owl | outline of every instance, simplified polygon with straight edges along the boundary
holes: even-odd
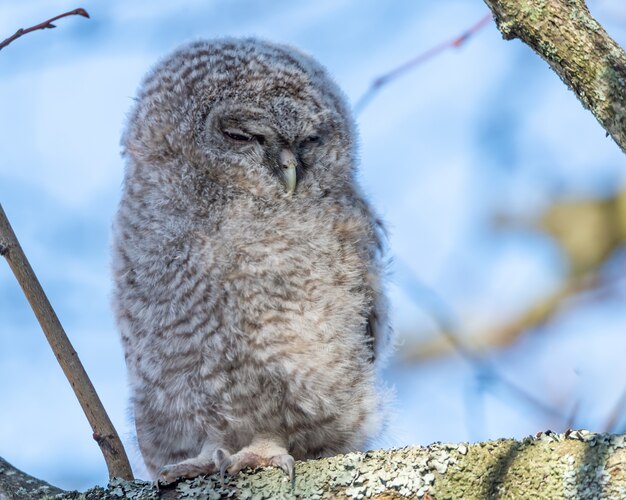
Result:
[[[114,309],[124,350],[139,448],[152,478],[165,481],[217,472],[235,474],[245,467],[274,466],[294,475],[294,460],[322,457],[366,447],[384,423],[385,391],[379,380],[379,367],[388,343],[387,306],[383,291],[383,229],[357,184],[355,127],[345,97],[320,64],[295,48],[252,39],[222,39],[189,43],[158,63],[142,82],[121,141],[127,170],[113,232]]]

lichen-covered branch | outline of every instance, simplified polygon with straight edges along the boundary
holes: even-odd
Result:
[[[498,27],[505,39],[519,38],[548,62],[561,78],[575,93],[584,106],[592,112],[602,126],[612,137],[622,150],[626,153],[626,54],[592,16],[583,0],[484,0],[495,16]]]
[[[43,498],[62,493],[64,491],[41,480],[32,477],[16,468],[0,457],[0,500],[10,500],[24,498]]]
[[[227,476],[223,486],[218,475],[181,481],[158,489],[151,482],[114,480],[105,488],[97,487],[83,493],[67,492],[56,499],[77,499],[94,500],[107,499],[250,498],[263,499],[286,498],[461,498],[470,499],[557,498],[561,499],[626,498],[626,436],[591,433],[587,431],[569,431],[564,434],[544,433],[520,441],[506,440],[473,444],[434,444],[426,448],[416,447],[342,455],[335,457],[297,463],[294,487],[282,471],[274,469],[251,471],[245,470],[233,477]]]

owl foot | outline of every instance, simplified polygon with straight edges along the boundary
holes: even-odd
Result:
[[[242,449],[234,455],[230,455],[226,450],[218,449],[214,456],[215,463],[219,470],[223,481],[226,472],[233,476],[246,467],[252,468],[263,467],[279,467],[288,475],[293,485],[295,478],[295,461],[293,457],[289,455],[286,449],[271,439],[263,438],[256,439],[248,446]]]
[[[218,469],[213,461],[208,459],[204,456],[199,456],[194,458],[186,460],[182,462],[174,464],[169,464],[162,467],[158,474],[157,483],[168,484],[173,482],[180,478],[193,478],[200,475],[207,475],[215,473]]]

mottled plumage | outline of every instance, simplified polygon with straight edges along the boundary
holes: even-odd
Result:
[[[222,470],[234,473],[247,465],[276,465],[291,473],[294,460],[330,455],[364,447],[382,425],[382,401],[376,380],[376,367],[388,335],[386,304],[381,291],[381,227],[355,181],[355,129],[343,95],[319,64],[294,48],[248,39],[192,42],[161,61],[144,79],[122,140],[127,167],[122,198],[114,227],[114,307],[125,351],[139,446],[151,476],[167,480]]]

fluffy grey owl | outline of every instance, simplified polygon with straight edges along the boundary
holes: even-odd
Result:
[[[123,193],[114,228],[114,305],[128,368],[139,447],[152,477],[168,481],[217,471],[235,473],[245,467],[277,465],[293,476],[293,460],[326,456],[363,447],[380,431],[382,398],[376,382],[376,369],[387,335],[385,300],[381,294],[380,225],[355,182],[355,128],[342,93],[316,61],[293,48],[249,39],[192,42],[161,61],[144,79],[122,140],[127,165]]]

